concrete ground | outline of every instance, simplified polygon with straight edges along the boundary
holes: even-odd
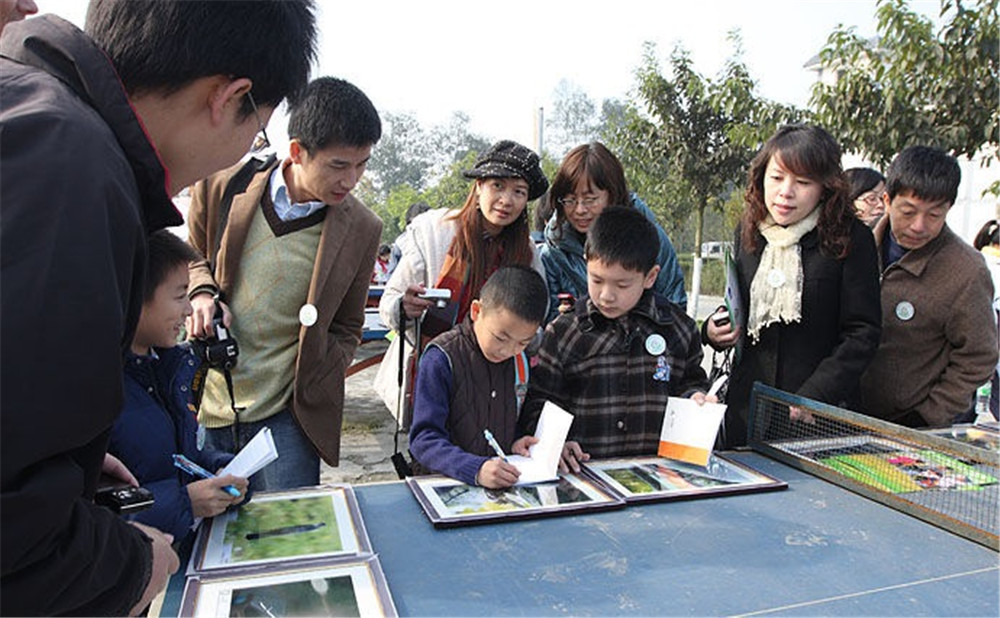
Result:
[[[396,425],[395,420],[373,389],[372,384],[378,369],[377,364],[348,377],[345,383],[345,405],[341,446],[341,459],[338,468],[321,463],[321,481],[325,483],[347,483],[356,484],[394,480],[398,478],[390,458],[394,452],[393,436]],[[379,341],[360,345],[355,357],[355,363],[374,355],[382,354],[388,346],[387,342]],[[701,320],[713,311],[721,302],[721,297],[703,297],[699,299],[697,315]],[[408,456],[406,434],[400,434],[399,439],[399,449]],[[705,348],[704,366],[707,372],[711,365],[711,348]]]

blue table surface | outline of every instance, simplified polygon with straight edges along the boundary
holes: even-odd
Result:
[[[366,527],[401,615],[872,615],[997,616],[1000,605],[1000,564],[997,552],[757,454],[736,453],[733,458],[789,483],[785,491],[638,505],[615,511],[439,530],[433,527],[404,483],[390,483],[355,487]]]
[[[399,615],[434,616],[525,615],[529,616],[690,615],[809,615],[997,616],[1000,605],[1000,559],[997,552],[755,453],[729,453],[733,458],[788,483],[788,490],[687,501],[637,504],[620,510],[438,530],[434,528],[402,481],[354,487],[373,548],[378,555]],[[160,615],[176,615],[184,578],[179,572],[173,577]]]

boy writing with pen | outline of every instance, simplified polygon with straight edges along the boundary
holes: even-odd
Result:
[[[694,322],[680,307],[652,291],[658,272],[658,230],[638,210],[611,205],[590,225],[584,249],[586,259],[589,297],[578,301],[571,312],[560,315],[547,325],[517,429],[523,434],[533,434],[546,399],[575,415],[560,462],[560,470],[578,472],[580,462],[596,457],[656,455],[668,397],[689,397],[701,403],[718,401],[714,394],[704,393],[710,388],[702,364],[702,344]]]
[[[479,298],[472,301],[468,316],[461,324],[430,341],[421,358],[415,385],[413,419],[410,434],[410,448],[416,474],[441,473],[468,484],[502,489],[516,483],[520,472],[504,458],[504,450],[527,456],[529,446],[538,440],[531,435],[516,439],[516,426],[528,365],[523,351],[532,340],[546,315],[548,298],[545,282],[537,272],[527,267],[511,266],[498,269],[482,287]]]
[[[154,493],[154,506],[128,517],[173,535],[177,542],[185,537],[197,517],[211,517],[244,500],[248,484],[246,479],[229,475],[218,477],[202,469],[219,470],[234,457],[229,453],[198,449],[192,383],[201,362],[186,345],[177,344],[183,322],[192,310],[187,295],[189,262],[199,258],[188,245],[168,231],[158,231],[148,237],[148,259],[142,309],[131,347],[124,360],[124,404],[122,413],[113,426],[108,451],[120,459],[136,477],[140,485]],[[196,466],[182,471],[175,467],[174,454],[179,454]]]

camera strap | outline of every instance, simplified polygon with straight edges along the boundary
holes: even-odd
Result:
[[[216,268],[223,235],[228,223],[228,219],[234,196],[245,191],[255,174],[266,170],[273,166],[277,159],[276,154],[272,153],[264,160],[252,157],[245,163],[227,183],[219,205],[218,220],[211,259],[211,267],[213,274]]]
[[[404,406],[408,405],[404,385],[404,380],[407,360],[405,352],[406,313],[401,300],[399,306],[399,330],[397,336],[402,337],[400,348],[398,373],[397,378],[398,385],[396,426],[393,438],[394,446],[394,452],[391,459],[399,479],[404,479],[408,476],[412,476],[412,469],[404,454],[399,451],[399,437],[403,430]],[[416,342],[420,342],[420,322],[418,318],[415,322],[416,332]]]
[[[233,436],[234,452],[238,452],[242,447],[239,428],[240,422],[240,413],[243,409],[236,406],[235,399],[232,375],[231,371],[227,368],[222,369],[228,392],[230,398],[231,406],[234,416],[232,427]]]

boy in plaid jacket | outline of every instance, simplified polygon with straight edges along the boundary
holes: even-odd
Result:
[[[605,209],[589,230],[584,252],[587,259],[589,298],[579,300],[572,312],[561,315],[547,326],[538,355],[539,363],[531,374],[527,398],[519,420],[520,435],[533,433],[544,402],[549,399],[575,415],[559,468],[579,472],[579,462],[595,457],[655,455],[667,401],[670,396],[690,397],[701,403],[715,400],[715,396],[707,397],[708,379],[701,366],[702,348],[696,325],[683,309],[651,291],[660,268],[656,263],[658,240],[656,228],[639,212],[614,205]]]

